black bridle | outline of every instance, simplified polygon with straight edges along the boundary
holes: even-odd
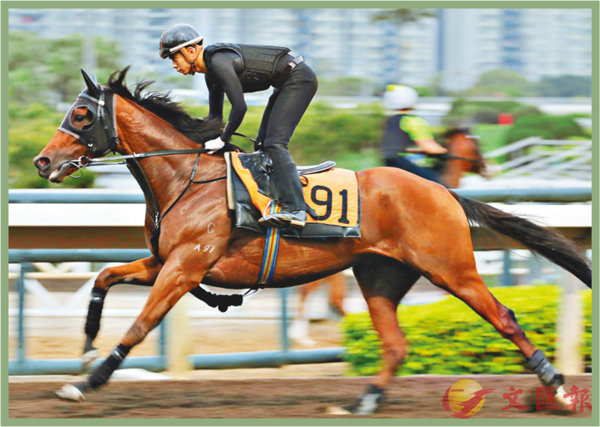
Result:
[[[114,95],[107,94],[105,90],[100,89],[99,96],[95,97],[89,94],[89,88],[81,92],[65,117],[58,130],[67,134],[75,138],[76,142],[86,147],[85,157],[102,157],[110,152],[115,153],[120,142],[116,129],[113,104]],[[82,107],[87,109],[92,114],[92,118],[89,124],[81,128],[76,127],[72,120],[77,109]]]
[[[210,151],[203,148],[191,149],[162,150],[138,153],[133,153],[129,155],[103,157],[110,153],[116,153],[120,141],[116,128],[116,120],[114,106],[114,94],[98,86],[99,96],[95,97],[89,94],[89,88],[82,91],[63,120],[58,130],[75,138],[77,143],[86,146],[86,153],[77,159],[66,162],[65,166],[71,166],[79,169],[83,167],[119,164],[126,164],[127,160],[137,160],[149,157],[188,154],[201,154]],[[94,115],[90,123],[81,130],[72,124],[72,116],[76,109],[84,107]]]

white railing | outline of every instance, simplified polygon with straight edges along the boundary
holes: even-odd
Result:
[[[545,140],[538,137],[531,137],[507,145],[500,148],[484,154],[484,158],[489,162],[502,156],[508,156],[509,160],[493,166],[494,171],[504,178],[525,177],[545,179],[561,179],[570,178],[579,180],[592,181],[592,140]]]

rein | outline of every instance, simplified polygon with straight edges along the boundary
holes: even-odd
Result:
[[[452,155],[444,153],[443,154],[421,153],[415,153],[418,154],[423,154],[429,157],[445,159],[450,160],[461,160],[470,162],[475,164],[479,164],[484,162],[483,160],[479,159],[475,159],[457,156]]]
[[[164,150],[162,150],[149,152],[135,153],[128,155],[97,158],[90,158],[86,156],[81,156],[79,159],[70,161],[71,165],[78,168],[93,166],[98,166],[120,164],[126,164],[128,160],[134,159],[136,160],[151,157],[165,156],[170,155],[193,154],[202,154],[210,151],[203,148],[197,149]]]

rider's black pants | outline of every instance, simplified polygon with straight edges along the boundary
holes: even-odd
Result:
[[[283,211],[305,210],[302,188],[296,170],[295,164],[288,150],[289,141],[295,129],[317,90],[317,77],[307,64],[301,63],[292,70],[286,80],[279,88],[275,89],[269,100],[264,113],[258,135],[257,141],[262,142],[263,150],[273,161],[273,172],[272,177],[275,184],[275,190]]]
[[[385,165],[402,169],[417,175],[421,177],[438,183],[443,184],[438,176],[434,173],[428,169],[418,166],[414,164],[403,156],[398,156],[384,159]]]

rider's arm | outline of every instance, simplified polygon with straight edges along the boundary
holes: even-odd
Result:
[[[208,84],[208,76],[207,79],[207,85],[209,88],[209,117],[222,117],[223,105],[223,91],[231,104],[231,108],[227,124],[221,136],[222,140],[228,142],[233,134],[241,124],[247,110],[241,83],[234,67],[235,54],[232,52],[218,52],[213,55],[211,62],[211,79],[215,79],[213,92]]]
[[[447,149],[440,145],[436,142],[427,123],[423,118],[415,116],[405,116],[400,125],[402,129],[406,131],[415,143],[424,153],[431,154],[446,153]]]

